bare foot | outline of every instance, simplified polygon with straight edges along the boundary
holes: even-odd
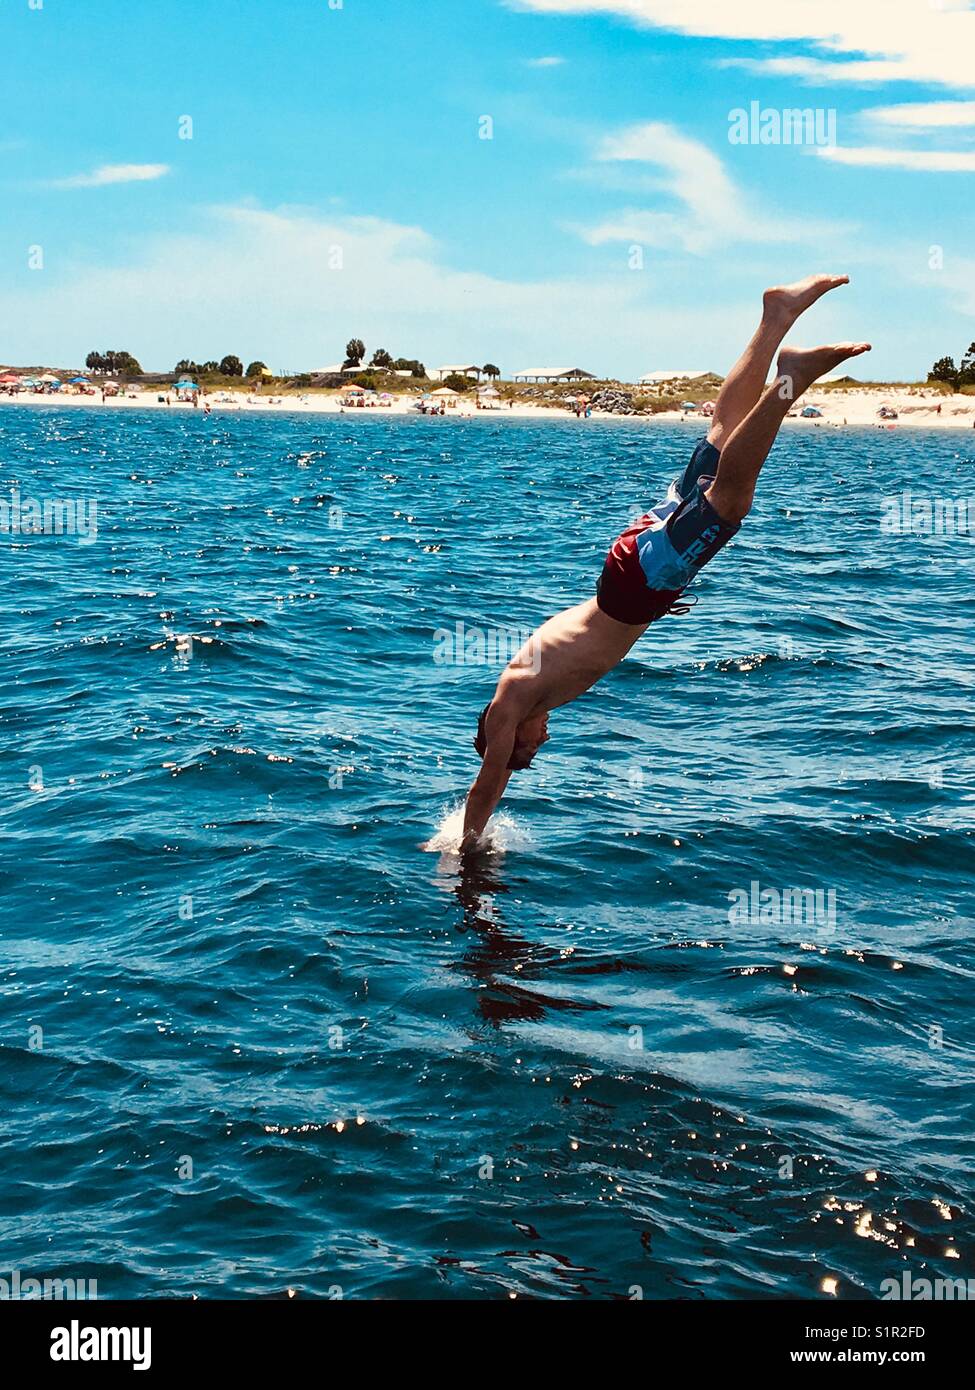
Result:
[[[790,285],[770,288],[765,293],[763,303],[766,316],[793,322],[816,301],[829,291],[849,282],[849,277],[820,274],[811,276]]]
[[[830,372],[845,360],[862,354],[871,350],[871,344],[846,342],[809,349],[786,348],[779,354],[777,383],[780,397],[784,400],[795,400],[820,377]]]

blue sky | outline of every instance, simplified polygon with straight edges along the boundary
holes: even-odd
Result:
[[[494,360],[508,373],[530,365],[577,365],[630,380],[651,369],[726,368],[750,331],[762,287],[818,269],[850,272],[855,284],[817,307],[804,339],[871,338],[876,348],[863,375],[916,379],[944,352],[959,356],[975,336],[975,260],[971,215],[975,182],[975,12],[965,0],[451,0],[230,0],[180,7],[149,0],[0,0],[5,121],[0,133],[0,361],[76,365],[91,348],[128,348],[149,368],[171,368],[181,356],[263,358],[276,370],[305,370],[338,361],[349,336],[428,363]],[[729,114],[756,101],[764,111],[804,107],[836,115],[835,146],[730,143]],[[188,115],[193,139],[179,138]]]

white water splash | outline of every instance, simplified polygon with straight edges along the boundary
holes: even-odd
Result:
[[[480,846],[483,850],[501,852],[525,849],[533,842],[528,830],[511,815],[502,811],[493,816],[481,837]],[[455,806],[446,808],[432,837],[421,847],[426,851],[442,853],[459,852],[463,834],[464,802]]]

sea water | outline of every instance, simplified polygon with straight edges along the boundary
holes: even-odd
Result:
[[[696,608],[656,624],[617,671],[551,722],[551,738],[530,773],[516,774],[482,856],[463,864],[456,851],[477,715],[493,691],[503,639],[590,595],[613,535],[663,494],[696,442],[693,425],[143,412],[9,406],[0,411],[2,494],[69,502],[98,529],[0,533],[5,654],[1,689],[3,850],[0,1276],[96,1280],[100,1297],[304,1294],[326,1297],[881,1297],[885,1280],[972,1276],[975,706],[972,536],[882,525],[905,490],[931,501],[975,493],[973,438],[965,433],[786,428],[761,480],[753,516],[698,581]],[[435,636],[460,625],[466,635],[448,660]]]

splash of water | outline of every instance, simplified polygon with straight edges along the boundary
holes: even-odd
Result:
[[[515,851],[527,848],[533,842],[529,831],[508,812],[502,811],[493,816],[480,839],[480,848],[493,852]],[[456,853],[460,850],[463,832],[464,802],[446,808],[432,837],[421,847],[426,851],[441,853]]]

